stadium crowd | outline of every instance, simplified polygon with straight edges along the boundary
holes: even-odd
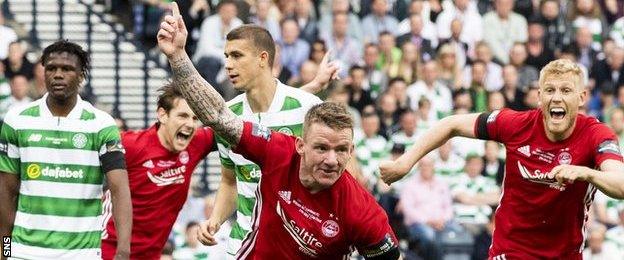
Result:
[[[510,108],[519,111],[537,108],[539,71],[551,60],[562,57],[576,62],[584,72],[589,101],[580,112],[593,116],[608,125],[620,137],[620,149],[624,148],[624,42],[624,2],[613,0],[443,0],[195,0],[180,2],[181,13],[189,33],[186,50],[202,76],[228,100],[237,95],[224,71],[224,46],[226,33],[243,24],[250,23],[265,27],[275,39],[277,51],[272,74],[286,85],[300,87],[313,80],[326,53],[340,68],[340,78],[316,95],[323,99],[346,104],[355,121],[355,157],[364,176],[366,186],[385,210],[408,258],[439,259],[445,254],[471,254],[471,259],[485,259],[491,242],[493,215],[503,191],[505,152],[500,143],[456,137],[424,158],[403,181],[387,186],[379,179],[378,166],[381,161],[397,158],[419,140],[419,135],[445,116]],[[0,15],[0,119],[11,106],[32,102],[45,94],[42,62],[27,60],[22,43]],[[210,216],[214,199],[213,194],[198,198],[190,196],[177,221],[162,256],[177,259],[219,259],[224,258],[228,229],[222,227],[220,243],[212,247],[203,246],[197,240],[198,223]],[[624,204],[597,191],[588,226],[586,248],[582,255],[588,259],[621,259],[624,255]],[[154,48],[161,17],[169,9],[168,0],[117,1],[111,3],[111,12],[120,16],[130,7],[129,28],[146,48]]]

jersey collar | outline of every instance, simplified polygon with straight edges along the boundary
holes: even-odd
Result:
[[[77,95],[77,101],[74,107],[66,117],[66,118],[73,119],[78,119],[81,117],[81,113],[83,109],[84,103],[80,96],[81,95]],[[42,116],[47,117],[55,117],[51,112],[48,107],[46,101],[48,94],[47,92],[43,97],[39,99],[39,103],[41,114]]]
[[[275,79],[276,83],[277,83],[275,93],[271,103],[267,111],[261,113],[275,113],[281,111],[281,107],[282,107],[285,100],[285,85],[277,79]],[[255,114],[252,110],[249,104],[246,94],[245,93],[245,98],[243,104],[243,108],[245,112],[242,114]]]

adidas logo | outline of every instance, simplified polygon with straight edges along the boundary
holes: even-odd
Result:
[[[288,204],[292,203],[291,202],[291,191],[279,191],[278,193],[281,198]]]
[[[142,166],[146,168],[154,168],[154,164],[153,164],[152,160],[147,160],[149,161],[145,161]]]
[[[526,146],[523,146],[517,149],[517,151],[523,154],[528,157],[532,156],[531,155],[530,146],[528,145],[524,145]]]
[[[38,142],[42,139],[42,135],[40,134],[31,134],[28,139],[29,142]]]

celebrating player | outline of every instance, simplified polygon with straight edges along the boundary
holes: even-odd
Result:
[[[313,106],[306,115],[303,126],[303,137],[299,138],[269,130],[255,123],[245,122],[229,109],[216,90],[200,77],[184,50],[187,33],[181,18],[175,11],[177,6],[173,5],[174,15],[165,17],[158,35],[159,48],[167,55],[173,71],[175,85],[182,93],[201,121],[210,126],[226,141],[235,147],[234,151],[244,155],[259,164],[264,173],[260,178],[258,201],[255,205],[251,230],[238,253],[238,258],[275,257],[282,259],[293,259],[306,257],[335,258],[343,257],[350,253],[350,248],[354,246],[367,258],[381,258],[396,259],[400,257],[396,239],[388,223],[387,216],[371,195],[365,190],[344,170],[353,152],[352,137],[352,119],[344,107],[333,103],[325,103]],[[233,53],[236,59],[250,59],[260,67],[269,66],[271,58],[266,51],[256,50],[259,55],[246,58],[239,53]]]
[[[422,157],[454,136],[462,136],[502,142],[506,147],[506,172],[503,184],[503,195],[496,213],[492,245],[489,252],[489,259],[582,259],[585,225],[596,188],[608,195],[617,198],[624,198],[624,166],[616,137],[611,130],[594,118],[578,114],[579,107],[585,105],[587,94],[582,83],[582,72],[577,65],[569,61],[561,59],[550,63],[541,70],[539,81],[540,108],[525,112],[516,112],[508,109],[480,114],[456,115],[445,118],[429,131],[406,153],[393,162],[385,162],[380,165],[382,179],[389,184],[403,177]]]

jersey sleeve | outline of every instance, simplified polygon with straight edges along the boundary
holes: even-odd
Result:
[[[230,144],[224,139],[218,135],[214,135],[216,136],[216,141],[219,154],[220,161],[222,166],[228,169],[233,170],[235,165],[229,155],[231,148]]]
[[[363,209],[354,219],[358,219],[358,223],[353,233],[354,239],[355,239],[354,244],[360,254],[367,259],[371,259],[380,258],[389,254],[398,254],[398,241],[389,223],[389,220],[385,212],[375,201],[371,196],[366,196],[365,201],[361,208]]]
[[[98,153],[101,164],[102,172],[106,173],[112,170],[121,169],[126,169],[125,155],[125,150],[121,140],[121,137],[118,128],[115,124],[110,124],[109,126],[105,127],[98,132],[97,139],[97,144],[100,148]]]
[[[20,159],[18,147],[18,132],[9,124],[5,121],[2,125],[0,131],[0,171],[5,172],[11,174],[19,174],[21,160]]]
[[[616,160],[621,162],[623,159],[617,137],[615,135],[607,126],[601,123],[598,123],[593,126],[594,129],[591,131],[593,134],[594,160],[596,167],[600,167],[601,163],[608,159]]]
[[[497,110],[480,114],[474,125],[474,131],[476,138],[484,140],[492,140],[504,143],[513,135],[516,125],[513,123],[518,121],[517,120],[520,113],[509,109],[505,109],[501,110]]]
[[[248,122],[244,122],[243,132],[240,140],[233,150],[234,152],[242,155],[262,167],[268,158],[283,158],[289,156],[286,154],[294,149],[294,145],[288,142],[289,137],[278,132],[275,132],[266,127],[259,124]]]

